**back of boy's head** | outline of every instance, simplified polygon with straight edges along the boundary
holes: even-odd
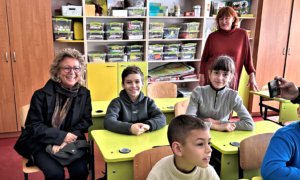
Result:
[[[139,74],[141,77],[142,82],[144,82],[144,78],[142,77],[144,77],[143,73],[140,68],[134,65],[133,66],[129,66],[123,70],[122,75],[122,84],[124,84],[125,79],[128,75],[133,74]]]
[[[189,135],[192,130],[208,130],[208,128],[206,124],[201,119],[188,115],[181,115],[174,118],[169,125],[167,134],[169,143],[172,148],[172,142],[178,142],[182,145],[184,146],[185,144],[186,139]]]
[[[213,70],[217,71],[220,70],[229,72],[233,74],[235,74],[235,64],[231,57],[224,55],[226,56],[220,56],[216,58],[215,59],[212,63],[210,67],[210,72],[211,74]]]

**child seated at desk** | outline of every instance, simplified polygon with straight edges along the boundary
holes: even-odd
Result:
[[[120,93],[119,97],[112,100],[109,106],[108,106],[104,121],[104,128],[111,131],[118,133],[125,134],[130,134],[139,135],[147,131],[152,131],[160,129],[166,125],[166,119],[164,115],[160,110],[155,104],[154,100],[150,98],[145,96],[141,90],[144,86],[143,72],[136,66],[128,66],[122,73],[122,85],[123,89]]]
[[[189,115],[196,116],[201,119],[212,129],[220,131],[232,131],[236,129],[239,130],[246,130],[250,131],[254,130],[255,126],[252,118],[247,110],[243,104],[242,98],[238,94],[238,92],[227,87],[227,85],[231,80],[234,76],[235,72],[235,66],[233,61],[230,57],[226,56],[218,56],[212,63],[208,72],[210,81],[210,85],[202,86],[197,86],[193,91],[191,95],[189,104],[187,108],[186,114]],[[232,121],[229,121],[229,116],[233,109],[236,112],[240,120],[236,122]]]
[[[262,163],[261,170],[261,175],[264,180],[280,180],[284,179],[289,180],[300,180],[300,125],[300,121],[298,121],[281,128],[275,133],[270,142]],[[292,82],[290,82],[281,77],[277,76],[273,79],[279,80],[280,84],[280,95],[277,96],[277,98],[282,98],[290,100],[295,104],[300,104],[300,86],[299,88]],[[300,118],[300,107],[298,107],[297,110],[298,117]]]
[[[154,165],[147,178],[147,180],[168,180],[166,179],[179,180],[186,179],[193,180],[197,180],[201,179],[206,180],[220,180],[216,172],[213,167],[209,163],[210,159],[212,150],[210,145],[211,141],[209,129],[202,120],[198,119],[198,118],[186,115],[181,115],[174,118],[169,125],[167,134],[169,142],[174,154],[163,158]]]

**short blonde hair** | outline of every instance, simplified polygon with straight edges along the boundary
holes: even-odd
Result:
[[[69,48],[68,48],[61,50],[55,57],[53,62],[51,63],[50,68],[50,78],[54,81],[60,83],[61,83],[61,80],[58,75],[58,71],[61,69],[60,64],[64,59],[64,58],[68,57],[77,59],[79,62],[81,70],[80,72],[80,76],[78,82],[81,86],[85,85],[85,80],[84,78],[86,70],[86,63],[82,56],[82,55],[78,50]]]

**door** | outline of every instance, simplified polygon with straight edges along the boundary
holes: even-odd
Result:
[[[295,83],[298,86],[300,86],[300,61],[299,57],[300,47],[299,45],[300,39],[300,0],[294,0],[292,16],[291,22],[289,39],[287,55],[286,60],[286,66],[284,76],[284,78]]]
[[[17,117],[19,120],[19,111],[20,107],[29,104],[34,91],[43,87],[49,78],[49,73],[50,65],[53,60],[54,54],[53,45],[51,9],[51,1],[49,0],[6,0],[7,4],[7,10],[9,29],[9,33],[11,52],[13,72],[15,99],[17,113]],[[18,126],[18,127],[20,131],[20,126]]]
[[[288,38],[292,5],[293,0],[264,0],[263,3],[261,21],[260,33],[258,51],[257,57],[256,74],[256,81],[260,88],[266,85],[269,81],[273,80],[276,75],[283,76],[284,70],[285,61],[287,44]],[[259,96],[253,96],[252,112],[259,112]],[[266,104],[279,108],[279,104],[271,103],[266,103]]]
[[[145,84],[143,88],[142,87],[142,91],[146,97],[147,76],[148,72],[147,71],[147,62],[125,62],[123,63],[118,63],[118,96],[121,90],[123,90],[122,85],[122,73],[123,71],[126,67],[134,65],[139,67],[143,73],[144,75],[144,84]]]
[[[87,88],[90,90],[91,94],[91,100],[94,101],[110,101],[118,96],[117,83],[117,63],[90,63],[88,64],[87,65]]]
[[[5,0],[0,0],[0,35],[1,33],[0,40],[0,80],[1,84],[0,89],[0,133],[9,132],[17,132],[17,124],[15,108],[14,90],[13,83],[10,52],[8,28],[7,19],[6,4]]]

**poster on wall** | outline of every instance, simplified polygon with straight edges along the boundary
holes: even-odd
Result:
[[[242,14],[250,14],[251,0],[232,0],[232,6],[238,16],[241,17]]]

